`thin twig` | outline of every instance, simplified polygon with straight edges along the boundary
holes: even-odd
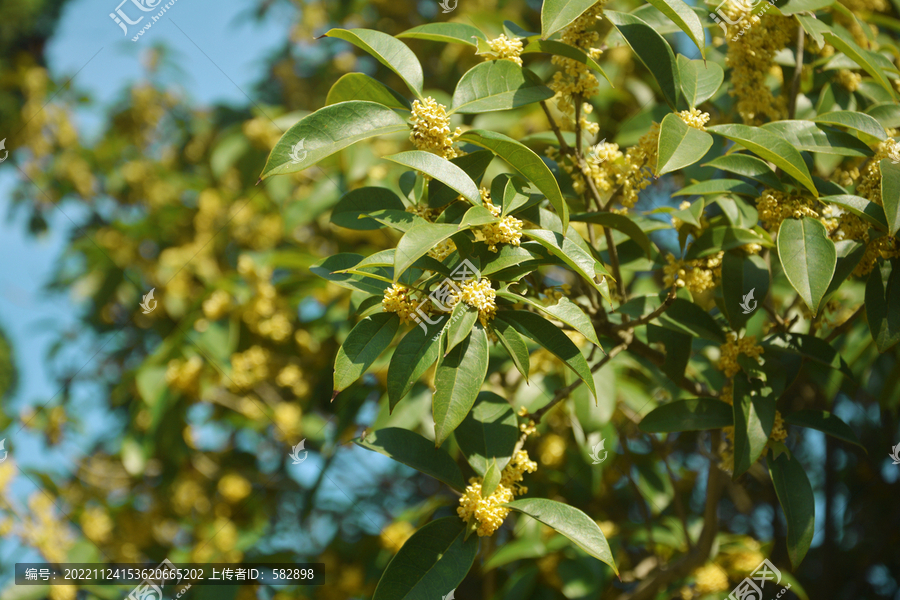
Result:
[[[570,154],[570,149],[565,140],[545,101],[541,101],[540,103],[548,119],[552,130],[556,136],[560,145],[560,150],[562,154]]]
[[[793,74],[790,92],[790,97],[788,103],[788,119],[794,119],[796,111],[796,102],[799,90],[803,67],[804,52],[805,32],[802,26],[798,24],[798,36],[795,57],[795,69]]]
[[[676,298],[676,289],[673,287],[662,304],[649,314],[634,321],[612,326],[613,330],[617,331],[628,328],[633,329],[648,323],[652,321],[658,317],[669,308]]]
[[[830,342],[850,328],[854,321],[865,312],[865,304],[861,304],[854,313],[832,331],[825,339],[826,342]]]

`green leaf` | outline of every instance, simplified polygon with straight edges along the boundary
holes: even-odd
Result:
[[[900,126],[900,105],[893,103],[876,104],[866,109],[865,114],[874,117],[884,128],[892,127],[896,127]]]
[[[398,38],[409,38],[451,43],[464,43],[476,47],[477,45],[471,38],[486,39],[484,33],[480,30],[472,25],[457,23],[431,23],[411,28],[395,36]]]
[[[527,303],[542,312],[572,327],[595,345],[600,346],[599,340],[590,319],[579,306],[565,297],[561,297],[555,305],[545,305],[530,298],[502,290],[497,290],[496,295],[516,303],[521,302]]]
[[[577,272],[586,281],[599,291],[599,285],[595,278],[597,269],[600,264],[592,255],[569,237],[544,229],[529,229],[522,232],[539,243]],[[580,235],[572,230],[573,235]]]
[[[719,399],[702,397],[692,399],[672,401],[660,406],[644,416],[639,425],[639,429],[646,433],[661,433],[715,429],[731,426],[733,422],[732,407]]]
[[[491,193],[492,203],[501,206],[501,215],[506,216],[513,213],[527,204],[530,200],[530,195],[528,192],[528,183],[520,177],[507,174],[501,174],[494,179],[491,186]]]
[[[682,169],[695,163],[702,159],[713,144],[713,137],[705,132],[688,125],[676,114],[670,113],[661,122],[658,146],[657,176]]]
[[[778,133],[796,149],[803,151],[854,157],[866,157],[871,156],[875,153],[863,142],[858,138],[845,132],[825,126],[818,128],[814,122],[798,120],[785,120],[768,123],[761,127],[766,130]]]
[[[462,421],[471,409],[486,377],[488,362],[488,346],[486,332],[480,327],[475,327],[467,339],[448,353],[438,365],[435,376],[435,391],[433,399],[433,413],[435,424],[435,444],[438,448]]]
[[[877,264],[870,274],[865,289],[865,304],[869,329],[878,349],[882,353],[886,352],[900,341],[900,283],[900,260],[894,259]]]
[[[465,523],[455,515],[433,521],[420,529],[409,538],[384,571],[374,593],[373,600],[435,600],[445,596],[462,582],[471,568],[478,550],[478,537],[465,538]]]
[[[509,60],[493,60],[480,63],[465,73],[459,81],[453,96],[451,113],[472,114],[510,109],[552,98],[555,93],[543,83],[539,77],[529,70],[521,67]]]
[[[373,220],[383,226],[386,226],[405,233],[415,225],[420,224],[427,221],[418,216],[406,211],[405,209],[379,209],[371,210],[367,213],[360,213],[357,219],[363,222]]]
[[[888,225],[884,210],[881,206],[859,196],[851,195],[834,195],[828,196],[820,197],[820,201],[825,204],[834,204],[857,216],[871,224],[874,227],[883,231],[887,230]]]
[[[834,437],[858,446],[865,449],[851,428],[841,419],[835,415],[826,411],[809,409],[805,409],[785,415],[784,420],[787,424],[816,429]]]
[[[744,473],[757,461],[764,451],[775,421],[775,398],[766,397],[752,385],[741,372],[734,377],[733,400],[734,444],[734,479]]]
[[[326,37],[342,39],[362,49],[371,55],[382,64],[396,72],[418,98],[422,98],[423,80],[423,74],[421,66],[415,55],[406,45],[390,35],[375,30],[363,29],[331,29],[325,35]]]
[[[519,431],[516,417],[510,404],[494,392],[479,392],[475,405],[455,431],[455,438],[467,461],[480,476],[484,476],[490,462],[496,459],[498,469],[503,470],[508,463],[518,439]]]
[[[401,274],[436,245],[457,233],[459,229],[456,224],[441,224],[424,221],[416,224],[405,233],[398,243],[395,254],[394,275],[394,281],[398,280]]]
[[[724,70],[716,63],[700,60],[691,60],[679,53],[678,62],[681,90],[688,106],[694,108],[711,98],[717,92],[724,80]]]
[[[261,175],[261,180],[273,175],[302,171],[344,148],[364,139],[408,130],[408,124],[391,109],[380,104],[363,101],[348,101],[324,107],[303,118],[284,133],[271,152]]]
[[[793,353],[840,371],[852,380],[853,375],[848,366],[838,351],[829,343],[824,340],[811,335],[795,333],[785,333],[781,332],[765,339],[762,344],[765,349],[766,353],[775,352],[786,352]]]
[[[604,227],[615,229],[624,233],[633,240],[644,251],[648,258],[652,258],[653,250],[653,246],[650,239],[637,223],[627,216],[608,212],[591,212],[572,215],[571,220],[578,222],[586,222],[598,224]]]
[[[717,157],[701,166],[706,167],[712,167],[734,173],[760,182],[769,187],[779,190],[783,189],[780,181],[765,161],[753,156],[737,153]]]
[[[710,227],[698,238],[692,244],[684,256],[685,260],[692,260],[714,254],[720,251],[725,251],[753,243],[771,247],[771,242],[751,230],[731,227]]]
[[[705,60],[705,32],[704,27],[698,16],[691,7],[682,0],[648,0],[650,4],[656,8],[672,21],[693,41],[700,51],[701,55]]]
[[[802,466],[796,458],[790,459],[784,454],[775,459],[768,461],[768,469],[775,488],[776,494],[784,511],[787,523],[787,547],[792,566],[796,571],[805,556],[811,544],[815,530],[815,498],[808,478]]]
[[[732,226],[747,229],[756,227],[759,220],[758,211],[752,204],[732,198],[721,196],[714,199],[714,202],[719,205],[726,219]]]
[[[548,40],[533,40],[524,48],[521,54],[540,53],[562,56],[579,62],[598,72],[614,87],[612,82],[600,65],[592,58],[579,48],[561,42]]]
[[[798,15],[794,15],[805,31],[813,40],[820,49],[824,47],[825,43],[823,35],[824,31],[830,31],[830,28],[819,19],[812,15]],[[833,0],[825,0],[830,2]]]
[[[555,33],[561,30],[570,24],[596,3],[595,0],[544,0],[541,11],[541,30],[542,38],[546,39]]]
[[[357,290],[370,294],[381,295],[389,284],[383,281],[357,274],[343,273],[339,271],[352,268],[364,258],[360,255],[351,253],[340,253],[322,260],[310,267],[311,272],[346,289]],[[379,274],[386,275],[390,274],[385,270],[380,270]]]
[[[338,392],[344,390],[361,376],[391,343],[399,327],[400,319],[395,313],[378,313],[362,320],[355,326],[339,349],[335,362],[334,383],[334,390]]]
[[[364,448],[380,453],[447,484],[458,491],[464,491],[466,484],[460,468],[447,452],[434,446],[431,441],[410,430],[393,427],[389,427],[369,433],[363,437],[354,439],[354,443]]]
[[[484,174],[495,156],[490,150],[479,150],[449,160],[451,163],[463,170],[476,185],[482,180]],[[427,205],[432,208],[442,207],[456,200],[460,194],[438,180],[434,179],[429,183]]]
[[[339,226],[354,230],[374,230],[383,227],[380,223],[371,219],[360,219],[359,217],[374,210],[386,209],[404,211],[404,205],[398,196],[387,188],[369,186],[353,190],[344,195],[338,203],[333,208],[330,221]]]
[[[387,377],[387,390],[391,412],[401,399],[407,395],[421,375],[437,360],[440,352],[440,343],[435,337],[443,329],[443,319],[435,324],[426,324],[426,330],[419,326],[414,328],[402,338],[395,350],[389,365]]]
[[[361,73],[348,73],[341,77],[331,88],[326,99],[326,105],[331,105],[347,101],[368,101],[377,103],[393,109],[410,110],[411,108],[409,101],[397,92],[375,79]]]
[[[896,236],[900,228],[900,164],[893,163],[887,159],[881,159],[880,164],[882,177],[881,182],[881,191],[882,201],[890,235]]]
[[[633,15],[611,11],[605,11],[605,15],[618,30],[643,64],[647,67],[656,80],[668,105],[674,110],[676,108],[681,87],[678,66],[672,49],[661,35],[641,19]]]
[[[647,341],[652,344],[661,343],[665,350],[662,372],[674,382],[681,382],[684,378],[685,371],[691,356],[692,336],[674,329],[651,324],[647,324]]]
[[[848,36],[839,35],[833,31],[827,31],[822,34],[825,40],[839,51],[845,54],[876,80],[887,92],[891,99],[896,99],[891,83],[882,70],[876,66],[869,52],[861,48]]]
[[[864,113],[852,111],[835,111],[819,115],[814,118],[815,122],[844,127],[872,136],[880,140],[886,139],[886,133],[883,126],[874,118]]]
[[[788,0],[782,4],[779,4],[778,9],[785,16],[803,12],[812,12],[832,5],[835,0]]]
[[[822,300],[834,273],[837,259],[834,243],[828,238],[826,229],[820,221],[805,217],[801,219],[787,219],[780,226],[777,239],[778,255],[788,280],[814,314],[817,314]]]
[[[477,227],[501,221],[499,217],[494,216],[492,212],[483,206],[473,206],[468,209],[458,225],[458,229]]]
[[[660,323],[669,328],[693,334],[704,339],[720,343],[724,343],[726,339],[725,334],[720,326],[707,312],[691,301],[681,298],[677,298],[660,317]]]
[[[837,261],[834,275],[825,296],[826,301],[850,276],[865,254],[866,244],[864,243],[852,240],[843,240],[835,242]]]
[[[818,192],[813,182],[808,169],[800,152],[779,134],[762,128],[738,124],[725,124],[707,127],[707,131],[720,135],[741,145],[760,157],[775,164],[793,177],[811,192],[813,196],[818,197]]]
[[[508,323],[501,321],[494,321],[492,325],[500,343],[504,348],[512,360],[517,369],[523,376],[528,381],[530,367],[530,361],[528,349],[524,339],[518,331]]]
[[[739,252],[726,252],[723,257],[722,270],[723,310],[733,330],[737,331],[743,328],[765,299],[769,289],[769,271],[766,262],[760,257],[756,255],[746,256]]]
[[[701,182],[687,186],[672,194],[673,197],[679,196],[733,194],[755,197],[759,197],[759,192],[750,184],[734,179],[714,179]]]
[[[482,498],[490,497],[497,488],[499,484],[501,476],[501,471],[498,467],[495,459],[491,459],[488,467],[484,475],[481,493]]]
[[[618,576],[618,570],[606,539],[596,522],[583,512],[569,505],[547,499],[537,498],[519,499],[504,505],[509,508],[527,515],[552,528],[566,537],[587,553],[610,566]]]
[[[445,356],[453,349],[467,338],[471,332],[478,318],[478,310],[472,307],[465,302],[457,302],[453,309],[447,328],[447,346],[445,350]]]
[[[574,343],[559,329],[541,316],[527,311],[515,310],[504,310],[497,313],[495,320],[499,320],[509,323],[522,334],[542,346],[560,359],[577,375],[581,378],[588,387],[595,398],[597,397],[596,389],[591,371],[586,360]]]
[[[479,189],[466,172],[455,164],[448,160],[429,152],[415,150],[403,152],[385,157],[384,158],[426,174],[443,183],[467,199],[474,205],[478,206],[482,205]]]
[[[490,150],[505,160],[523,176],[531,181],[548,199],[561,220],[565,229],[568,223],[568,208],[560,190],[558,183],[550,170],[537,154],[522,144],[504,135],[491,131],[476,129],[465,133],[459,138],[459,142],[467,142]]]

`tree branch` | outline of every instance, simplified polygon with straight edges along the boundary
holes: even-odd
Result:
[[[790,93],[790,97],[788,101],[788,119],[794,119],[796,111],[796,100],[799,92],[800,82],[802,76],[804,52],[805,32],[802,25],[798,25],[798,36],[795,54],[795,68],[792,79]]]

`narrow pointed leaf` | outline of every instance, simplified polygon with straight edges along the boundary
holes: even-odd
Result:
[[[359,219],[360,215],[365,215],[374,210],[386,209],[404,211],[404,205],[398,196],[387,188],[370,186],[353,190],[344,195],[332,210],[330,221],[342,227],[355,230],[374,230],[383,227],[381,223],[369,218]]]
[[[441,481],[459,491],[463,491],[466,486],[461,470],[457,464],[446,451],[435,447],[431,441],[412,431],[400,428],[390,427],[368,433],[364,438],[357,438],[353,440],[359,446],[380,453]]]
[[[435,520],[421,528],[409,538],[387,566],[374,592],[373,600],[435,600],[445,596],[462,582],[471,568],[478,550],[478,537],[465,538],[465,523],[455,515]]]
[[[769,270],[765,261],[757,255],[746,256],[741,252],[726,252],[723,257],[722,266],[722,287],[724,299],[724,312],[733,330],[737,331],[744,327],[749,320],[761,307],[768,293],[770,282]],[[748,297],[752,292],[752,298]]]
[[[805,556],[811,544],[815,529],[815,500],[809,480],[804,469],[796,458],[789,458],[783,454],[777,458],[767,461],[769,472],[775,488],[776,494],[784,511],[787,523],[787,547],[792,566],[796,571]]]
[[[416,56],[405,44],[394,37],[376,30],[362,29],[332,29],[325,34],[326,37],[341,39],[355,45],[368,53],[381,63],[398,74],[417,97],[421,98],[424,78],[421,66]]]
[[[653,250],[653,245],[649,237],[641,228],[638,224],[626,215],[621,215],[608,212],[591,212],[589,213],[580,213],[571,217],[571,221],[595,223],[605,227],[611,228],[626,234],[644,251],[648,258],[652,258]]]
[[[475,205],[480,206],[481,202],[480,194],[477,186],[463,169],[448,160],[429,152],[415,150],[417,151],[408,151],[384,157],[384,158],[426,174],[443,183],[467,199]]]
[[[378,313],[362,320],[355,326],[339,349],[335,362],[334,383],[334,391],[341,391],[357,380],[391,343],[399,327],[400,321],[399,317],[393,313]]]
[[[530,369],[530,361],[529,352],[524,339],[518,331],[507,322],[495,320],[492,324],[499,342],[504,348],[512,360],[518,371],[528,380]]]
[[[857,216],[866,221],[874,227],[883,231],[887,231],[888,225],[884,209],[879,205],[859,196],[851,195],[833,195],[820,197],[820,201],[825,204],[834,204]]]
[[[538,53],[543,53],[561,56],[577,61],[600,73],[612,86],[612,82],[598,63],[581,49],[558,41],[546,40],[533,40],[524,48],[521,54]]]
[[[463,302],[457,302],[452,312],[446,329],[447,333],[447,345],[444,351],[445,356],[459,344],[463,342],[470,334],[478,318],[478,310]]]
[[[734,438],[734,479],[744,473],[757,461],[764,451],[774,424],[775,414],[775,399],[764,396],[747,379],[745,375],[740,373],[734,377],[733,400]]]
[[[726,124],[707,127],[707,131],[718,134],[739,144],[764,159],[773,163],[781,168],[808,189],[815,197],[819,195],[805,162],[799,151],[794,147],[778,133],[761,128],[738,124]]]
[[[712,167],[734,173],[760,182],[767,186],[779,190],[783,189],[781,182],[766,162],[756,157],[745,154],[734,153],[718,157],[700,166]]]
[[[460,138],[460,142],[467,142],[490,150],[505,160],[524,177],[532,182],[548,199],[556,211],[563,224],[563,228],[567,228],[568,218],[568,208],[560,190],[559,185],[552,172],[537,154],[516,140],[495,132],[475,129],[464,133]]]
[[[501,476],[501,472],[495,459],[491,459],[488,467],[484,475],[481,493],[482,498],[488,497],[493,494],[499,484]]]
[[[612,22],[641,61],[655,78],[668,105],[675,110],[680,93],[680,81],[677,61],[671,47],[661,35],[641,19],[633,15],[611,11],[606,11],[605,16]]]
[[[262,180],[274,175],[302,171],[338,151],[364,139],[408,130],[408,124],[390,108],[374,102],[360,101],[348,101],[325,107],[303,118],[286,132],[271,151],[261,175]]]
[[[865,303],[867,320],[872,337],[879,351],[885,353],[900,341],[900,260],[895,259],[877,264],[870,274],[865,288]]]
[[[841,419],[835,415],[826,411],[809,409],[805,409],[788,414],[784,418],[785,423],[793,425],[815,429],[837,438],[865,449],[851,428]]]
[[[874,118],[864,113],[852,111],[835,111],[815,116],[814,122],[849,128],[874,137],[880,140],[886,139],[886,133],[883,126]]]
[[[479,475],[484,476],[490,462],[496,458],[498,469],[502,470],[508,463],[518,439],[519,431],[516,417],[512,407],[506,400],[492,392],[480,392],[475,405],[455,431],[455,438],[468,462]]]
[[[712,62],[700,60],[691,60],[679,53],[678,61],[681,90],[688,106],[694,108],[711,98],[717,92],[724,80],[724,72],[721,66]]]
[[[538,242],[552,253],[561,259],[597,290],[599,284],[596,280],[596,272],[600,263],[587,251],[568,237],[555,232],[544,229],[536,230],[523,230],[524,234]]]
[[[881,159],[880,164],[882,177],[881,184],[881,189],[882,201],[890,235],[896,236],[900,228],[900,164],[894,163],[887,159]]]
[[[611,567],[618,576],[618,570],[611,552],[608,542],[596,522],[583,512],[569,505],[547,499],[535,498],[527,498],[514,501],[506,504],[508,508],[527,515],[552,528],[566,537],[590,555]]]
[[[660,406],[644,416],[639,425],[640,430],[647,433],[660,433],[717,429],[733,425],[733,418],[732,407],[719,399],[702,397],[692,399],[672,401]]]
[[[480,327],[476,327],[472,331],[468,339],[454,348],[438,365],[435,377],[435,391],[433,399],[433,413],[435,424],[435,446],[440,447],[453,431],[460,424],[471,409],[483,383],[487,372],[488,360],[488,348],[486,332]]]
[[[497,295],[513,302],[525,302],[540,311],[572,327],[595,345],[600,346],[599,340],[590,319],[578,305],[564,297],[560,298],[556,304],[546,305],[533,299],[506,291],[498,290]]]
[[[848,36],[839,35],[832,31],[827,31],[822,34],[825,40],[839,51],[843,53],[850,58],[877,81],[887,92],[891,99],[895,99],[896,95],[892,87],[891,82],[884,73],[876,64],[869,52],[861,48]]]
[[[426,324],[427,331],[418,326],[414,328],[403,337],[397,346],[389,364],[387,379],[387,387],[390,407],[391,411],[401,399],[406,396],[423,373],[438,359],[440,348],[439,340],[434,339],[440,332],[446,320],[442,319],[435,325]]]
[[[464,43],[476,47],[477,45],[472,38],[486,39],[484,33],[477,28],[471,25],[459,23],[430,23],[423,25],[414,27],[401,33],[396,36],[398,38],[409,38],[451,43]]]
[[[564,333],[551,323],[539,315],[527,311],[513,310],[505,310],[497,313],[496,319],[507,322],[517,329],[520,333],[536,342],[563,361],[571,370],[583,380],[595,398],[597,397],[596,389],[591,371],[586,360],[577,347]]]
[[[805,217],[801,219],[786,219],[780,227],[777,239],[778,255],[788,280],[814,314],[817,314],[822,300],[828,288],[835,270],[837,257],[834,243],[828,238],[826,229],[820,221]]]
[[[394,281],[398,280],[401,274],[436,245],[460,231],[456,224],[447,224],[431,223],[426,221],[416,224],[406,232],[399,242],[395,253],[394,276]]]
[[[701,56],[705,57],[705,32],[704,27],[698,16],[691,7],[682,0],[648,0],[650,4],[659,10],[682,30],[694,43],[700,51]]]

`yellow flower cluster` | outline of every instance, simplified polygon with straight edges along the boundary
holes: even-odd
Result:
[[[582,174],[593,179],[595,185],[600,192],[607,192],[619,183],[620,178],[618,161],[624,156],[616,143],[602,142],[590,148],[585,158]],[[584,193],[584,180],[580,177],[573,177],[573,185],[578,193]]]
[[[595,75],[583,62],[557,55],[552,57],[552,63],[562,68],[562,71],[556,72],[548,86],[557,93],[557,108],[574,122],[575,102],[578,97],[585,99],[595,95],[599,90],[599,83]],[[596,31],[590,31],[603,17],[602,8],[607,0],[600,0],[565,28],[561,31],[561,42],[574,46],[582,50],[595,60],[603,51],[599,48],[600,36]]]
[[[752,15],[750,6],[737,2],[729,2],[722,7],[728,14],[728,21],[735,23],[727,26],[729,39],[741,35],[740,42],[729,44],[725,64],[730,67],[733,87],[729,94],[737,98],[737,109],[745,124],[759,124],[765,116],[770,120],[779,120],[787,117],[785,96],[774,97],[765,79],[775,65],[775,55],[789,43],[796,27],[791,17],[783,17],[772,14]]]
[[[715,563],[709,563],[693,571],[693,575],[695,582],[693,590],[689,587],[685,586],[681,591],[681,597],[685,600],[691,600],[695,595],[698,597],[709,594],[726,590],[729,588],[729,581],[728,576],[724,569]]]
[[[421,101],[414,100],[411,117],[412,129],[410,133],[410,141],[415,145],[417,149],[434,153],[448,159],[454,158],[460,154],[453,147],[453,143],[463,133],[459,127],[452,133],[450,127],[450,118],[444,105],[440,104],[430,96]]]
[[[787,437],[787,433],[784,425],[784,421],[780,412],[776,410],[775,420],[772,431],[770,435],[770,441],[783,442]]]
[[[533,435],[537,434],[536,424],[534,420],[529,419],[527,423],[523,423],[519,424],[519,428],[521,432],[527,436]]]
[[[194,356],[186,361],[175,359],[168,362],[166,373],[166,383],[170,386],[184,393],[194,395],[198,394],[199,378],[203,363],[202,359],[198,356]]]
[[[239,502],[248,496],[252,491],[252,485],[247,479],[240,475],[235,473],[228,473],[220,479],[217,486],[218,490],[226,501],[233,504]]]
[[[733,332],[728,332],[726,342],[720,346],[721,355],[717,364],[717,368],[723,372],[729,378],[733,376],[742,369],[737,361],[738,355],[743,354],[755,359],[760,363],[762,362],[761,356],[764,351],[762,347],[757,345],[755,336],[745,336],[739,338],[737,333]]]
[[[105,509],[105,508],[98,506],[86,508],[80,517],[79,522],[86,537],[96,543],[105,543],[110,539],[113,528],[113,523]]]
[[[835,76],[835,81],[850,92],[854,92],[858,90],[863,78],[859,73],[846,69],[840,69]]]
[[[700,228],[691,224],[687,224],[679,218],[674,216],[672,217],[672,221],[674,229],[685,236],[692,235],[696,238],[699,237],[708,226],[708,221],[704,215],[699,218]],[[691,204],[690,201],[682,201],[679,206],[679,210],[684,210],[690,208]]]
[[[270,282],[273,270],[269,267],[256,267],[252,259],[245,255],[238,259],[238,272],[250,281],[254,288],[254,296],[243,311],[242,318],[251,331],[279,342],[288,339],[292,333],[291,314],[285,301],[279,297],[276,289]]]
[[[380,542],[383,547],[389,550],[392,554],[396,554],[415,531],[413,525],[407,521],[395,521],[384,528],[380,535]]]
[[[231,296],[225,290],[217,289],[203,302],[202,307],[205,316],[208,320],[216,321],[227,315],[232,306]]]
[[[515,495],[519,495],[527,492],[527,487],[520,485],[525,472],[534,473],[537,469],[537,464],[529,459],[527,451],[521,449],[512,458],[501,474],[501,478],[496,490],[486,498],[482,497],[481,490],[483,479],[479,477],[471,478],[464,494],[460,499],[460,505],[457,509],[458,516],[470,525],[477,521],[477,527],[476,531],[479,537],[490,536],[501,526],[509,511],[503,504],[512,501]]]
[[[424,207],[417,205],[406,207],[405,211],[412,214],[416,215],[425,220],[430,222],[434,222],[435,217],[437,216],[437,212],[435,209]]]
[[[680,111],[678,115],[684,123],[694,128],[705,131],[705,126],[710,119],[710,115],[695,108],[691,108],[690,110]]]
[[[443,261],[447,257],[457,250],[457,248],[453,240],[449,238],[440,242],[428,251],[429,256],[439,261]]]
[[[694,293],[700,293],[715,288],[721,277],[721,271],[723,252],[719,252],[702,258],[687,261],[676,258],[671,252],[667,256],[667,263],[664,267],[664,286],[669,287],[685,287]]]
[[[641,137],[636,145],[628,149],[625,159],[625,164],[621,170],[620,182],[622,186],[622,198],[621,203],[628,208],[633,207],[637,201],[639,192],[650,185],[649,178],[656,172],[658,153],[658,143],[660,131],[660,125],[654,122],[648,133]]]
[[[416,314],[417,303],[414,302],[410,295],[410,290],[402,285],[396,283],[385,289],[382,305],[385,312],[390,312],[397,313],[403,323],[408,323],[413,321],[412,315]]]
[[[799,219],[803,217],[810,217],[816,219],[820,217],[813,200],[796,194],[790,194],[770,189],[766,189],[756,201],[760,220],[765,228],[773,232],[777,231],[784,220],[790,218]]]
[[[36,547],[47,560],[52,563],[64,563],[69,550],[73,544],[73,539],[63,519],[58,519],[54,513],[54,501],[47,493],[38,491],[29,498],[28,505],[30,510],[24,518],[24,541],[31,546]]]
[[[496,304],[495,302],[496,294],[492,287],[489,279],[482,279],[477,281],[473,280],[467,282],[461,285],[457,300],[461,300],[479,311],[479,319],[482,325],[486,326],[488,321],[492,320],[496,313]]]
[[[545,437],[540,446],[539,451],[539,459],[542,464],[549,467],[556,467],[562,464],[565,454],[565,450],[566,446],[564,438],[554,433],[551,433]]]
[[[282,369],[276,378],[276,383],[282,387],[290,388],[296,397],[303,396],[309,392],[309,384],[304,380],[302,370],[297,364],[289,364]]]
[[[523,49],[523,44],[520,38],[507,38],[506,34],[501,34],[499,37],[492,40],[487,40],[492,52],[496,56],[490,60],[505,59],[509,60],[520,66],[523,64],[520,55]]]
[[[255,345],[242,353],[236,353],[231,356],[232,369],[229,386],[232,391],[245,391],[259,382],[268,379],[270,372],[269,366],[272,359],[270,351],[258,345]]]
[[[483,226],[480,231],[488,245],[488,249],[492,252],[498,252],[497,244],[504,243],[510,244],[514,246],[519,246],[522,234],[522,221],[510,215],[504,218],[498,223],[493,223]],[[481,194],[484,205],[495,217],[500,217],[502,212],[500,207],[494,205],[491,200],[489,191],[481,187]]]

